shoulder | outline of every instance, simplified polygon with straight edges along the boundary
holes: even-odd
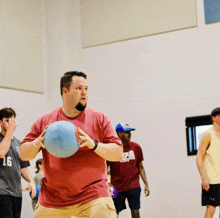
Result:
[[[211,134],[214,132],[212,131],[214,130],[210,129],[206,131],[202,134],[201,139],[201,140],[206,141],[210,140],[211,138]]]
[[[43,176],[43,173],[42,175],[39,171],[37,174],[36,172],[35,178],[40,178],[40,180]]]
[[[134,147],[141,148],[141,147],[138,143],[131,141],[129,144],[129,145]]]
[[[85,112],[88,113],[100,115],[104,115],[104,113],[100,110],[95,109],[90,107],[86,107]]]
[[[85,109],[85,113],[99,120],[100,121],[104,120],[108,120],[108,118],[106,114],[99,110],[92,108],[88,107]]]
[[[202,153],[200,154],[204,154],[204,152],[209,148],[211,140],[211,132],[212,131],[209,130],[205,131],[202,135],[200,139],[199,146],[197,154]]]
[[[57,108],[53,110],[45,113],[38,118],[33,124],[31,128],[31,132],[34,133],[32,132],[39,134],[40,134],[45,127],[45,126],[49,125],[54,122],[57,121],[57,118],[60,111],[60,108]]]
[[[57,108],[51,111],[45,113],[38,118],[35,122],[36,124],[40,123],[44,122],[42,123],[46,123],[51,120],[52,117],[56,117],[60,112],[60,108],[61,107]]]
[[[138,152],[142,152],[142,148],[141,147],[138,143],[134,142],[131,141],[129,144],[130,148],[136,150]]]
[[[43,177],[43,175],[42,177],[40,173],[36,173],[35,177],[34,178],[35,183],[37,184],[41,184],[41,180]]]
[[[50,117],[55,115],[55,116],[60,113],[61,108],[59,107],[55,109],[50,111],[43,114],[39,119],[50,119]]]
[[[20,140],[15,137],[13,137],[14,141],[18,144],[22,143],[21,142]]]

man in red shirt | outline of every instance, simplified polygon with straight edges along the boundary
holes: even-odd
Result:
[[[57,218],[85,217],[104,218],[116,218],[117,216],[108,186],[106,167],[106,160],[111,161],[121,161],[123,154],[123,148],[121,142],[112,126],[110,121],[105,114],[97,110],[87,107],[88,89],[87,76],[82,72],[72,71],[64,74],[61,79],[60,83],[61,93],[63,103],[62,107],[60,107],[43,115],[34,122],[29,133],[27,134],[20,147],[20,156],[22,160],[29,160],[34,159],[39,151],[42,150],[43,158],[44,172],[45,176],[42,180],[41,191],[39,197],[39,205],[36,206],[34,217]],[[74,155],[66,158],[59,158],[52,155],[45,149],[44,143],[44,136],[47,126],[59,120],[63,120],[68,121],[79,127],[80,147]]]
[[[132,218],[140,218],[139,210],[140,208],[140,195],[141,191],[139,179],[139,175],[140,175],[145,185],[144,192],[147,197],[150,193],[144,167],[142,163],[143,159],[143,155],[142,150],[139,144],[130,141],[131,137],[131,131],[136,130],[128,125],[129,124],[122,122],[124,123],[119,123],[116,127],[116,131],[118,135],[122,142],[124,150],[123,153],[123,159],[119,162],[108,162],[110,166],[111,184],[118,190],[118,194],[113,200],[118,214],[124,209],[126,209],[125,200],[127,198],[131,212]]]

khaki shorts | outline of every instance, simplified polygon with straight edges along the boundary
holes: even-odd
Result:
[[[91,201],[87,203],[65,207],[59,208],[51,208],[45,207],[39,204],[36,207],[34,215],[34,218],[86,218],[117,218],[117,216],[114,204],[112,198],[108,197],[103,197]]]

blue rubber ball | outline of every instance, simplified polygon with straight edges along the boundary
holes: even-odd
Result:
[[[54,156],[61,158],[66,158],[72,156],[79,148],[80,143],[79,142],[78,131],[74,124],[70,122],[66,121],[57,121],[48,126],[48,127],[44,136],[45,137],[44,144],[49,153],[53,155]]]
[[[37,184],[35,185],[36,189],[36,194],[34,198],[32,199],[34,200],[38,200],[39,195],[41,187],[41,185],[39,184]],[[32,191],[29,192],[29,193],[31,197]]]

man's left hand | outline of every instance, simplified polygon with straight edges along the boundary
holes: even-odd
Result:
[[[147,185],[145,185],[145,187],[144,192],[146,197],[150,195],[150,191]]]
[[[78,128],[79,135],[80,141],[80,147],[84,147],[85,146],[89,148],[89,149],[93,149],[95,145],[94,141],[82,130]]]
[[[30,182],[28,187],[22,188],[22,191],[26,191],[33,192],[31,194],[31,198],[34,198],[36,195],[36,187],[34,181],[32,181]]]

